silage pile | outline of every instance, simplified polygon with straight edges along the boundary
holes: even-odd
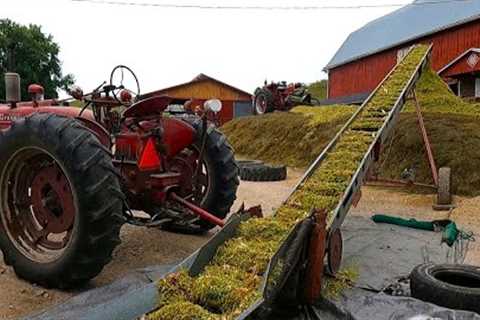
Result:
[[[306,107],[298,107],[289,112],[280,112],[261,116],[245,117],[231,121],[220,129],[227,135],[230,142],[234,147],[236,153],[250,158],[263,160],[271,163],[286,164],[293,167],[306,167],[318,156],[328,143],[337,133],[356,110],[354,106],[337,105],[320,108]]]
[[[424,117],[426,127],[431,143],[437,167],[446,166],[452,168],[452,189],[455,194],[469,196],[480,196],[480,148],[480,105],[467,102],[453,94],[439,76],[430,69],[422,77],[417,87],[417,94]],[[421,135],[419,130],[413,102],[410,101],[403,112],[391,138],[387,143],[380,160],[381,166],[379,170],[380,175],[387,178],[398,179],[406,168],[414,168],[416,182],[433,183],[431,172],[427,160]]]
[[[237,234],[220,247],[212,260],[201,274],[193,278],[185,271],[172,274],[161,280],[158,285],[160,298],[158,309],[147,316],[151,320],[171,320],[196,319],[200,320],[221,319],[234,319],[260,297],[261,293],[259,289],[269,261],[295,224],[308,216],[313,208],[324,209],[331,213],[340,200],[367,150],[375,138],[375,134],[383,123],[397,98],[418,64],[426,53],[427,47],[421,46],[414,49],[403,61],[345,133],[341,137],[339,141],[320,166],[299,190],[270,218],[253,218],[240,224]],[[350,270],[343,270],[337,279],[328,281],[324,288],[326,296],[334,295],[350,284],[356,273]],[[315,117],[309,117],[310,121],[315,122]],[[333,217],[329,215],[330,222]]]
[[[280,113],[236,119],[226,124],[222,129],[227,135],[237,154],[247,158],[263,160],[267,162],[284,164],[294,167],[306,167],[313,161],[349,118],[356,108],[349,106],[326,106],[324,107],[299,107],[288,113]],[[480,173],[477,169],[480,165],[480,105],[467,102],[454,95],[438,75],[433,70],[426,70],[417,84],[417,96],[420,103],[438,167],[447,166],[452,168],[453,192],[460,195],[476,196],[480,194]],[[408,101],[395,128],[395,132],[386,144],[382,154],[380,176],[399,179],[404,169],[414,168],[417,182],[432,183],[431,175],[417,122],[413,103]]]

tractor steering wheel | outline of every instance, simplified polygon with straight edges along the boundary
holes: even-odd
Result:
[[[117,65],[112,71],[110,77],[110,86],[116,88],[112,90],[113,96],[118,103],[125,106],[129,106],[133,100],[134,101],[140,94],[140,87],[138,79],[134,72],[128,67],[123,65]],[[124,86],[124,81],[125,79],[124,74],[126,70],[133,78],[134,82],[130,81],[127,85],[133,84],[136,88],[136,92]],[[118,85],[114,84],[115,79],[120,73],[120,84]],[[125,96],[129,95],[131,96],[131,101],[126,101]]]

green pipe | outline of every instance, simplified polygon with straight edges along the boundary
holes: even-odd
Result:
[[[434,231],[434,224],[433,222],[423,221],[419,221],[415,219],[405,219],[397,217],[394,217],[386,215],[375,215],[371,218],[374,222],[379,223],[385,223],[390,224],[407,227],[417,229],[425,230],[430,231]]]

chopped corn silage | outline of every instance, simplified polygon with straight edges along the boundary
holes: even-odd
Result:
[[[313,174],[277,212],[275,216],[268,218],[253,218],[241,224],[236,235],[221,246],[210,263],[198,277],[191,277],[184,271],[169,276],[159,282],[159,309],[149,315],[149,319],[165,319],[170,316],[174,319],[187,319],[189,311],[192,319],[233,319],[237,316],[260,296],[259,286],[264,275],[269,261],[280,246],[284,238],[298,221],[306,217],[313,208],[326,209],[331,213],[339,202],[355,171],[374,139],[374,134],[370,130],[377,130],[382,126],[382,122],[372,118],[371,111],[389,112],[428,48],[419,45],[402,62],[344,134]],[[336,280],[330,280],[325,287],[326,293],[336,295],[344,288],[348,287],[355,277],[354,273],[343,271]],[[355,123],[368,123],[368,130],[358,128]]]
[[[341,106],[323,106],[319,107],[298,107],[287,113],[269,114],[254,118],[238,118],[226,124],[221,128],[226,134],[238,154],[244,157],[282,164],[295,167],[306,167],[313,161],[353,113],[357,107]],[[442,79],[432,69],[427,69],[417,83],[416,91],[438,167],[446,166],[452,168],[452,192],[459,195],[474,196],[480,195],[480,172],[476,169],[480,164],[480,104],[471,103],[454,95]],[[396,179],[400,179],[403,171],[408,168],[414,168],[416,182],[433,183],[416,117],[413,101],[408,101],[397,122],[392,139],[385,144],[382,153],[381,166],[378,171],[381,177]],[[380,119],[388,115],[380,103],[379,108],[372,107],[363,114]],[[299,127],[294,133],[294,127]],[[275,134],[270,134],[272,129]]]
[[[248,156],[253,159],[258,159],[275,164],[287,164],[294,167],[306,167],[317,157],[355,111],[357,107],[351,106],[337,105],[325,107],[298,107],[289,112],[277,112],[259,116],[252,116],[235,119],[224,125],[221,129],[227,136],[230,142],[234,146],[236,154]]]

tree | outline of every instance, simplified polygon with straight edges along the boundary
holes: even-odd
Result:
[[[320,80],[309,85],[308,88],[310,93],[315,97],[321,100],[326,99],[327,95],[327,89],[328,81],[326,80]]]
[[[0,19],[0,69],[2,73],[9,72],[16,72],[20,74],[21,80],[21,91],[23,100],[28,98],[27,88],[29,84],[36,83],[40,84],[45,88],[45,98],[54,98],[58,97],[57,90],[61,88],[64,89],[75,82],[73,76],[69,74],[63,77],[61,69],[61,64],[58,58],[59,48],[58,44],[54,42],[53,37],[43,33],[40,26],[31,24],[27,26],[20,25],[8,19]],[[0,78],[0,99],[5,99],[5,82]]]

